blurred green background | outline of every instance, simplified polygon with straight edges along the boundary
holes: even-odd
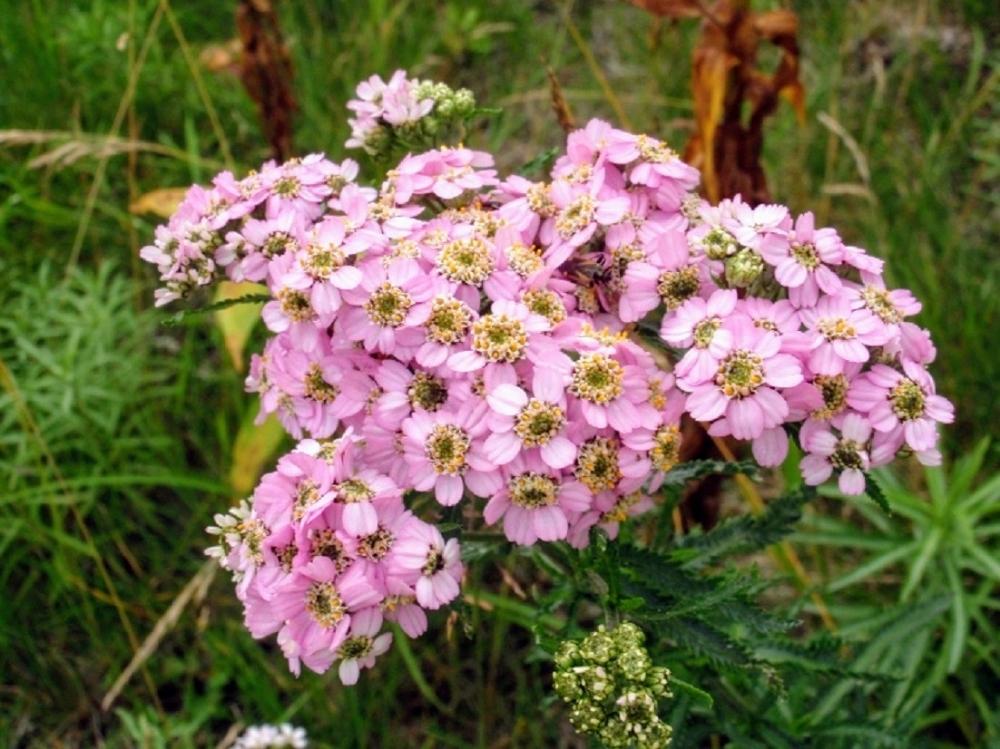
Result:
[[[251,641],[223,574],[195,596],[108,712],[99,703],[142,641],[202,565],[203,527],[234,498],[230,477],[267,464],[237,437],[257,412],[209,317],[166,329],[151,305],[154,274],[136,259],[159,219],[128,207],[148,191],[209,180],[230,158],[239,170],[251,169],[269,155],[253,103],[225,60],[227,42],[235,36],[234,3],[227,0],[0,0],[0,445],[0,739],[13,746],[215,746],[234,724],[290,719],[333,746],[573,746],[577,740],[548,696],[546,664],[534,661],[530,635],[517,625],[532,615],[494,565],[479,572],[479,587],[504,594],[503,603],[466,606],[460,622],[436,615],[429,635],[402,653],[398,647],[354,689],[342,689],[334,678],[290,677],[276,648]],[[807,118],[800,126],[787,105],[765,127],[765,164],[774,197],[839,228],[845,239],[887,259],[889,282],[912,289],[925,304],[918,322],[931,329],[940,352],[934,370],[941,391],[956,402],[959,420],[946,436],[949,462],[997,431],[1000,358],[997,353],[1000,142],[996,6],[988,0],[796,1],[782,4],[760,0],[755,8],[789,7],[799,13]],[[688,78],[698,22],[658,23],[638,8],[610,0],[287,1],[276,4],[295,67],[295,151],[321,150],[340,160],[348,130],[344,106],[360,78],[397,69],[471,88],[482,104],[503,109],[467,142],[496,152],[502,170],[514,170],[563,138],[551,110],[545,66],[555,69],[578,122],[594,116],[615,120],[615,97],[634,127],[682,147],[694,125]],[[989,735],[976,699],[996,700],[997,690],[962,682],[966,675],[946,675],[932,705],[953,724],[942,741],[969,745]],[[899,595],[899,555],[864,592],[869,607]],[[996,648],[970,617],[972,657],[976,632],[987,643],[976,664],[998,677]],[[860,547],[815,572],[830,580],[869,553]],[[903,466],[900,481],[919,497],[926,491],[924,475]],[[531,596],[531,566],[515,557],[507,565]],[[997,587],[971,584],[988,620]],[[996,450],[984,445],[978,454],[985,471],[997,466]],[[820,540],[803,535],[804,557],[815,560]],[[922,531],[904,517],[896,537],[915,537]],[[609,81],[612,97],[601,86],[589,57]]]

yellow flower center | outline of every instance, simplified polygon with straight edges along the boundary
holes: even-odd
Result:
[[[570,391],[579,398],[598,404],[606,404],[623,394],[624,369],[619,362],[602,353],[592,353],[582,356],[574,363]]]
[[[528,337],[523,324],[518,320],[503,314],[487,314],[472,325],[472,349],[491,361],[513,363],[520,359],[527,345]]]
[[[375,324],[382,327],[397,327],[401,325],[413,303],[411,297],[402,289],[388,282],[383,282],[372,294],[364,306],[370,320]]]
[[[535,509],[552,505],[556,503],[558,498],[558,486],[555,480],[548,476],[533,472],[527,472],[513,477],[508,481],[508,486],[511,502],[517,506],[528,509]]]
[[[306,609],[316,623],[322,627],[329,629],[338,624],[347,612],[347,608],[332,582],[315,582],[307,589],[306,600]]]
[[[598,437],[588,441],[581,447],[576,461],[575,474],[578,480],[596,494],[602,491],[614,489],[617,485],[622,476],[618,462],[619,448],[618,442],[610,438]]]
[[[533,399],[526,404],[517,417],[514,428],[515,432],[526,447],[536,447],[546,444],[559,433],[565,423],[565,416],[560,406]]]
[[[436,472],[443,475],[459,475],[466,469],[465,457],[469,449],[471,442],[465,431],[455,425],[436,425],[428,436],[425,445],[425,451]]]

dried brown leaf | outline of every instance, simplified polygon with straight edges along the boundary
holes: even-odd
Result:
[[[697,0],[628,0],[634,5],[654,15],[673,19],[698,17],[702,15],[702,4]]]
[[[220,72],[225,71],[238,74],[240,67],[240,60],[242,45],[240,39],[235,38],[221,43],[206,45],[199,54],[199,61],[201,65],[211,72]]]
[[[748,0],[718,0],[710,8],[701,0],[629,0],[657,16],[682,17],[703,16],[701,37],[693,52],[692,83],[696,128],[685,150],[685,158],[702,171],[704,193],[714,201],[740,193],[749,203],[767,202],[770,197],[761,161],[764,122],[776,109],[781,98],[789,101],[801,123],[805,115],[805,94],[799,77],[798,20],[794,12],[783,10],[754,13]],[[756,67],[760,43],[771,43],[780,49],[780,62],[772,74]]]
[[[236,16],[242,52],[240,60],[240,74],[242,82],[257,106],[263,128],[275,159],[285,160],[292,154],[292,117],[298,107],[292,90],[293,68],[290,55],[283,38],[276,12],[268,0],[240,0]]]
[[[576,129],[575,121],[556,74],[550,66],[547,70],[547,74],[550,86],[550,95],[552,106],[558,122],[564,133],[568,134]]]
[[[168,218],[174,213],[186,194],[188,188],[172,187],[156,189],[141,195],[129,204],[129,211],[134,214],[151,213],[164,218]]]

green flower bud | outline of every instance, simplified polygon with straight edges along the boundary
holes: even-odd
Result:
[[[608,747],[635,747],[661,749],[669,744],[672,730],[657,715],[659,698],[670,697],[668,669],[654,666],[643,644],[645,638],[641,629],[633,623],[626,622],[610,630],[602,626],[579,642],[569,641],[562,643],[554,657],[556,668],[553,678],[554,691],[568,704],[569,719],[578,732],[595,736]]]
[[[453,93],[453,91],[450,86],[442,82],[434,84],[432,97],[438,102],[451,97]]]
[[[606,663],[612,658],[615,652],[615,641],[605,630],[602,625],[597,631],[586,638],[582,643],[580,652],[583,658],[598,663]]]
[[[573,669],[583,689],[592,697],[599,700],[612,696],[615,692],[616,682],[613,676],[603,666],[578,666]]]
[[[364,150],[370,154],[376,156],[384,152],[389,146],[391,139],[391,135],[388,129],[380,126],[369,132],[365,140],[364,146]]]
[[[671,697],[672,693],[669,687],[670,670],[664,667],[654,667],[649,670],[646,675],[645,685],[652,695],[658,698]]]
[[[454,97],[456,112],[460,117],[467,117],[472,115],[475,110],[476,104],[475,97],[471,90],[464,88],[456,91]]]
[[[592,733],[598,730],[604,721],[605,717],[604,711],[596,704],[589,702],[579,702],[574,704],[569,713],[569,718],[572,725],[581,733]]]
[[[644,643],[645,635],[638,626],[631,622],[624,622],[614,630],[614,634],[621,647],[636,646],[640,646]]]
[[[420,124],[427,135],[432,136],[440,130],[441,124],[438,118],[432,113],[420,120]]]
[[[710,230],[700,241],[706,255],[709,259],[716,260],[722,260],[737,253],[740,247],[734,236],[722,228],[716,227]]]
[[[753,250],[745,248],[725,261],[725,277],[729,284],[738,288],[746,287],[755,281],[765,269],[764,259]]]
[[[639,683],[644,681],[648,671],[652,665],[651,659],[645,649],[636,646],[632,646],[620,652],[616,664],[619,671],[626,680]]]
[[[553,685],[556,692],[563,700],[569,702],[577,700],[585,694],[577,675],[571,671],[559,670],[553,676]]]
[[[575,661],[579,659],[579,648],[577,643],[571,640],[567,640],[562,643],[554,658],[556,665],[559,669],[563,669],[568,668],[573,665]]]

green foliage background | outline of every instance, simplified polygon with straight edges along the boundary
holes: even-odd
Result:
[[[823,496],[805,505],[772,504],[771,525],[735,518],[709,535],[667,540],[654,552],[623,549],[617,589],[602,550],[584,559],[560,559],[561,549],[514,552],[485,544],[458,620],[437,616],[429,636],[388,656],[356,689],[342,689],[333,678],[290,678],[275,648],[251,641],[221,574],[204,599],[189,607],[109,713],[100,709],[101,698],[201,563],[204,525],[232,499],[228,479],[237,432],[255,410],[208,317],[167,330],[149,308],[155,279],[136,257],[158,219],[128,213],[130,200],[150,190],[208,180],[231,157],[237,169],[251,168],[267,156],[252,103],[230,72],[209,72],[196,61],[202,49],[233,37],[232,3],[194,0],[0,0],[0,130],[57,132],[48,143],[17,145],[0,135],[0,584],[0,740],[10,745],[214,746],[234,724],[290,719],[307,727],[320,746],[580,746],[549,694],[545,639],[577,632],[605,603],[630,611],[661,637],[656,657],[715,698],[712,708],[692,692],[665,710],[679,724],[678,745],[713,745],[723,733],[737,745],[983,745],[998,740],[997,511],[996,449],[980,439],[996,432],[1000,360],[994,342],[1000,294],[996,256],[1000,160],[996,10],[985,0],[792,1],[800,17],[808,118],[801,128],[784,108],[766,128],[766,166],[776,198],[838,226],[846,238],[887,259],[891,282],[911,288],[925,303],[920,320],[936,336],[939,389],[957,401],[958,422],[946,437],[955,468],[924,473],[905,465],[880,480],[894,515],[887,517],[869,501]],[[282,23],[296,64],[297,148],[340,156],[347,132],[344,105],[360,78],[398,68],[472,88],[482,103],[504,109],[468,142],[497,152],[502,169],[515,169],[563,139],[550,112],[545,64],[556,69],[577,119],[615,115],[565,22],[572,19],[636,128],[681,145],[690,130],[689,61],[697,24],[664,24],[654,40],[648,15],[613,0],[290,1],[281,4]],[[801,514],[792,541],[839,624],[838,641],[819,634],[799,651],[782,638],[764,653],[763,635],[820,633],[814,604],[761,552]],[[803,665],[779,693],[717,662],[724,657]],[[103,155],[100,147],[118,119],[120,137],[153,145],[133,155]],[[771,586],[727,572],[733,562],[758,564]],[[761,485],[767,498],[796,487],[793,471]],[[33,168],[31,160],[62,146],[61,159]],[[652,612],[635,608],[633,586],[657,587],[641,592]],[[755,725],[718,718],[757,711]],[[637,573],[655,552],[657,574]],[[735,494],[727,512],[746,515]],[[813,666],[824,659],[832,665],[821,678]],[[761,597],[776,618],[758,616]],[[717,620],[698,613],[711,600]]]

